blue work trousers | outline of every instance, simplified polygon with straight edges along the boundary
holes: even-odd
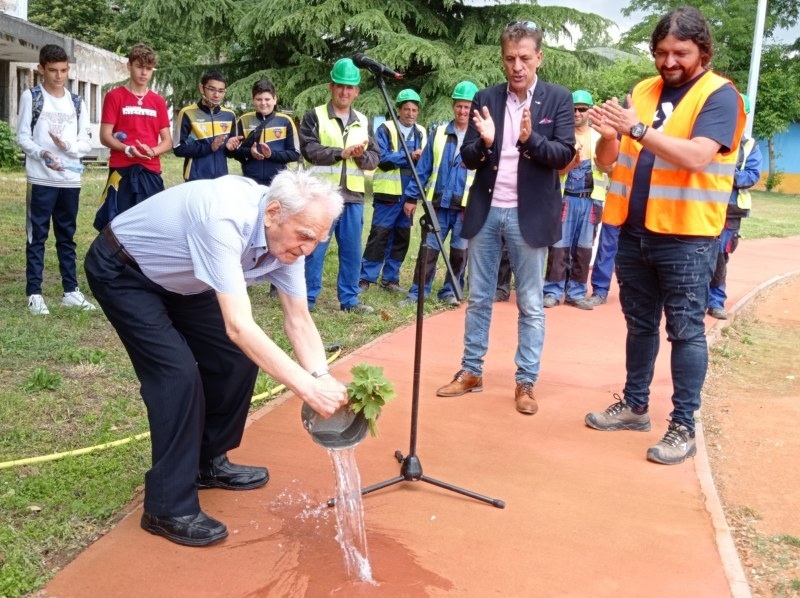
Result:
[[[309,309],[313,309],[322,287],[322,277],[325,258],[331,239],[335,237],[338,247],[338,265],[337,290],[340,307],[345,309],[359,304],[359,269],[361,258],[361,237],[363,225],[363,203],[344,203],[343,212],[333,225],[328,240],[320,243],[305,260],[305,274]]]

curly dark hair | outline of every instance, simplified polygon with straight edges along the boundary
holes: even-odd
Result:
[[[651,54],[655,57],[656,45],[670,34],[682,41],[693,41],[698,47],[700,52],[702,66],[707,66],[713,56],[713,43],[710,28],[705,18],[699,10],[693,7],[681,7],[673,10],[659,20],[651,36],[650,47]]]
[[[156,67],[157,65],[157,57],[153,48],[146,44],[142,43],[136,43],[131,49],[128,56],[129,63],[132,64],[139,61],[142,65]]]

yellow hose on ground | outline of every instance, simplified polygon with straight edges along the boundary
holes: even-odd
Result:
[[[139,440],[149,438],[151,432],[145,432],[117,440],[89,447],[41,456],[3,462],[0,462],[0,470],[19,466],[37,464],[57,460],[68,457],[83,455],[98,451],[123,445],[135,440]],[[271,396],[274,396],[281,393],[286,389],[285,385],[281,384],[267,392],[262,393],[258,395],[254,395],[251,400],[251,405]],[[339,345],[328,359],[327,363],[331,363],[341,354],[341,348]]]

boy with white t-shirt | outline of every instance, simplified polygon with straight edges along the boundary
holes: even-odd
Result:
[[[91,150],[89,120],[81,99],[65,89],[69,68],[68,56],[62,47],[52,44],[41,47],[38,68],[42,83],[24,92],[20,97],[17,140],[26,156],[27,194],[26,227],[26,292],[29,310],[35,315],[47,315],[49,311],[42,295],[42,285],[45,247],[52,219],[63,289],[62,305],[91,311],[96,307],[85,299],[77,285],[75,231],[76,231],[82,167],[79,159]]]

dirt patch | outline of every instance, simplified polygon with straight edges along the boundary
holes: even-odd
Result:
[[[800,597],[800,445],[797,423],[800,419],[800,308],[796,299],[800,294],[800,277],[796,277],[767,290],[737,315],[735,321],[725,329],[711,351],[711,365],[705,389],[702,413],[710,462],[729,525],[754,596],[777,597]]]

